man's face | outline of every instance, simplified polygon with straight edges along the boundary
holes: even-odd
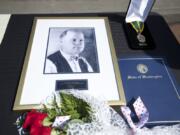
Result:
[[[63,51],[68,54],[71,55],[78,55],[80,53],[84,50],[84,34],[82,32],[68,31],[66,35],[61,39],[61,47],[62,51]]]

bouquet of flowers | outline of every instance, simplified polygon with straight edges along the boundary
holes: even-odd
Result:
[[[79,135],[122,135],[139,134],[152,135],[156,134],[161,135],[180,135],[180,124],[178,125],[167,127],[160,126],[150,129],[145,127],[132,133],[132,130],[118,113],[108,106],[106,102],[98,100],[77,90],[73,90],[71,91],[63,91],[54,93],[48,97],[43,101],[41,105],[41,109],[35,110],[30,111],[25,113],[17,119],[16,124],[20,135]]]

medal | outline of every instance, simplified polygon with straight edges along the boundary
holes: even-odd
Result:
[[[135,21],[130,23],[137,33],[137,38],[140,43],[145,43],[146,41],[146,39],[144,35],[142,35],[142,33],[144,29],[144,23],[139,21]]]
[[[146,42],[146,40],[145,36],[140,33],[138,33],[137,38],[139,42],[144,43]]]
[[[153,44],[153,39],[149,30],[145,23],[148,16],[150,12],[155,1],[156,0],[130,0],[130,3],[127,12],[125,20],[124,28],[125,28],[127,38],[129,41],[129,46],[133,49],[142,49],[140,50],[146,49],[150,49],[155,47],[154,42]]]

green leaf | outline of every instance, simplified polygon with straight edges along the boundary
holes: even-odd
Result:
[[[43,126],[48,126],[52,125],[53,122],[50,121],[52,120],[48,117],[47,117],[43,120],[43,124],[42,122]]]
[[[74,119],[68,122],[70,123],[67,124],[79,123],[79,124],[83,124],[84,122],[82,120],[78,119]]]
[[[90,122],[91,120],[91,116],[92,110],[89,104],[83,100],[76,97],[71,94],[69,94],[61,92],[60,94],[61,100],[61,109],[62,115],[71,115],[71,119],[79,119],[84,121],[85,122]]]
[[[57,109],[49,109],[47,110],[48,116],[50,119],[54,119],[58,114],[59,113],[55,110]]]
[[[48,114],[48,118],[49,116],[52,120],[53,119],[57,116],[59,116],[63,113],[61,113],[61,109],[58,105],[57,100],[56,102],[56,97],[55,95],[51,104],[49,104],[53,107],[51,108],[50,109],[47,105],[43,104],[43,108],[42,111]]]
[[[51,134],[49,135],[63,135],[61,134],[60,133],[60,132],[54,128],[51,130]]]

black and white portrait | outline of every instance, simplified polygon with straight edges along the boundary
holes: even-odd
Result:
[[[45,74],[64,73],[96,73],[100,72],[99,69],[98,57],[97,52],[96,39],[95,32],[94,28],[65,28],[58,27],[56,28],[50,28],[49,30],[49,34],[46,53],[45,59],[44,72]]]

